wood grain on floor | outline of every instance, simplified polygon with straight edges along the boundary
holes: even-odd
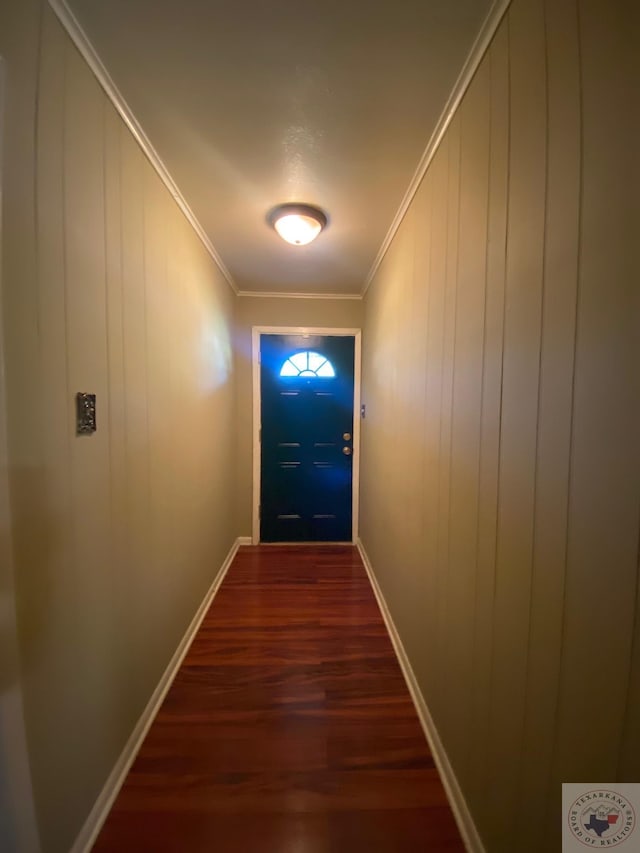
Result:
[[[201,853],[365,853],[402,853],[412,851],[460,851],[464,848],[359,555],[352,546],[264,546],[241,547],[145,740],[95,846],[96,853]]]

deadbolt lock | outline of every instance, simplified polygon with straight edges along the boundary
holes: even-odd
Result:
[[[345,432],[342,437],[344,441],[348,441],[351,440],[351,435],[349,432]]]
[[[352,451],[350,447],[344,446],[346,447],[343,447],[342,451],[344,455],[349,456],[352,454]]]

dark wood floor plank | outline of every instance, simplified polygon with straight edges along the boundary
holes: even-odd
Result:
[[[358,552],[350,546],[265,546],[241,547],[144,742],[93,850],[99,853],[198,853],[204,851],[255,853],[402,853],[410,851],[464,851],[463,845]]]

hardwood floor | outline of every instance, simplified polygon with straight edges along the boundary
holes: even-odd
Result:
[[[349,546],[242,546],[221,587],[147,737],[93,849],[102,853],[121,851],[245,853],[393,853],[464,850],[446,798],[357,550]]]

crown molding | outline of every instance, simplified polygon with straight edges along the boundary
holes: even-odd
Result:
[[[365,280],[362,296],[365,295],[383,260],[406,214],[427,171],[450,124],[477,70],[489,47],[501,22],[512,0],[495,0],[476,37],[432,135],[429,140],[396,214]]]
[[[277,292],[239,291],[237,295],[241,297],[270,298],[305,299],[320,299],[343,300],[362,300],[362,294],[324,293],[301,293],[297,292],[291,293],[281,291]]]
[[[230,273],[203,228],[172,178],[168,170],[108,72],[76,17],[64,0],[48,0],[49,5],[74,44],[88,65],[102,88],[174,200],[185,216],[234,293],[238,294],[238,289]]]
[[[512,0],[495,0],[472,46],[434,131],[427,145],[397,212],[368,273],[362,294],[318,294],[239,291],[231,274],[174,181],[165,165],[106,69],[91,42],[65,0],[47,0],[51,8],[152,166],[183,213],[235,294],[241,296],[281,298],[344,299],[363,299],[386,254],[449,126]]]

